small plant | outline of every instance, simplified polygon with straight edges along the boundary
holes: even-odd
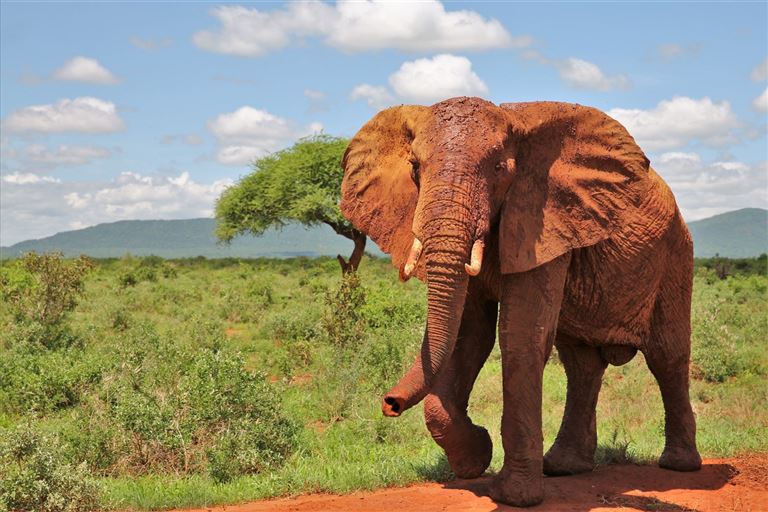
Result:
[[[350,347],[358,344],[364,333],[366,325],[362,312],[365,301],[365,291],[356,272],[350,272],[343,275],[339,288],[327,291],[325,300],[326,306],[326,311],[322,321],[322,326],[329,339],[333,344],[343,348]]]
[[[66,261],[60,253],[37,254],[30,251],[14,264],[0,268],[0,296],[9,306],[14,316],[18,321],[33,322],[48,326],[58,325],[62,322],[68,312],[74,309],[83,291],[84,278],[93,265],[89,259],[82,257]]]
[[[706,312],[698,318],[694,325],[692,340],[692,373],[694,377],[715,383],[724,382],[727,378],[736,376],[743,371],[746,365],[737,349],[730,329],[719,320],[720,310],[716,306],[714,310]]]
[[[58,441],[55,437],[46,435],[28,425],[20,425],[15,428],[4,431],[0,438],[0,509],[11,511],[60,512],[84,512],[96,510],[99,499],[99,489],[90,475],[85,464],[75,465],[68,463],[65,459]]]

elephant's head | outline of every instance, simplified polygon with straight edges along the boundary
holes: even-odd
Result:
[[[357,228],[366,233],[389,255],[404,280],[414,274],[428,283],[428,321],[420,355],[405,377],[384,397],[383,413],[396,416],[422,399],[453,352],[470,277],[480,273],[484,248],[490,232],[500,237],[499,259],[502,273],[527,271],[574,248],[593,244],[609,236],[619,217],[628,214],[642,196],[640,177],[648,173],[648,161],[622,126],[595,109],[560,103],[495,104],[476,98],[452,98],[429,107],[403,106],[383,110],[353,137],[343,159],[342,212]]]

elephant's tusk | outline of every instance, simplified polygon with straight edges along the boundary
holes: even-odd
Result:
[[[480,273],[482,264],[482,259],[484,247],[484,243],[481,239],[477,239],[474,243],[471,250],[471,257],[470,264],[465,264],[465,269],[467,273],[471,276],[476,276]]]
[[[402,281],[406,281],[410,278],[412,273],[415,268],[423,248],[422,243],[418,239],[414,237],[413,243],[406,261],[401,269],[400,278]]]

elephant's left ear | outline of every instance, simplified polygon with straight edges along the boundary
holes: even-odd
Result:
[[[523,272],[548,262],[570,250],[595,244],[607,238],[619,227],[631,221],[649,187],[649,161],[622,125],[598,110],[573,104],[550,102],[501,104],[507,113],[510,124],[510,148],[515,160],[515,166],[502,210],[500,225],[500,256],[502,273]]]

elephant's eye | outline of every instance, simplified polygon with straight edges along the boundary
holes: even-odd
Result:
[[[411,166],[412,164],[411,173],[411,177],[413,181],[416,185],[418,187],[420,183],[420,175],[419,171],[420,165],[418,161],[416,160],[411,160]]]

